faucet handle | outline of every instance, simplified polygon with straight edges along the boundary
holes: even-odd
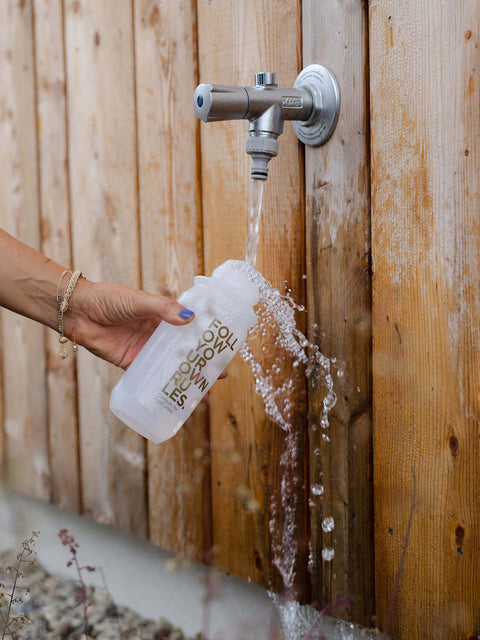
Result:
[[[278,74],[275,72],[259,72],[255,74],[255,86],[278,87]]]

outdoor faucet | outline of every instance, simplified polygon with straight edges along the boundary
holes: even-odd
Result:
[[[279,153],[278,137],[283,131],[284,120],[292,120],[295,132],[300,141],[311,146],[322,146],[333,134],[339,116],[340,99],[337,81],[329,69],[314,63],[302,70],[291,89],[278,88],[278,73],[270,72],[255,73],[255,87],[202,84],[198,85],[192,98],[196,116],[206,122],[243,119],[249,120],[249,135],[246,145],[246,152],[254,159],[250,177],[255,179],[266,180],[268,176],[268,161]]]

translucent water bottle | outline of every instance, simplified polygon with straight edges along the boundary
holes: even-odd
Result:
[[[175,435],[244,342],[250,328],[256,324],[257,318],[253,308],[259,298],[258,287],[248,278],[248,273],[255,270],[243,261],[228,260],[215,269],[211,277],[198,276],[194,277],[194,286],[179,297],[179,302],[196,313],[192,323],[182,326],[174,326],[164,322],[159,325],[112,391],[109,408],[120,420],[139,433],[154,442],[159,443]]]

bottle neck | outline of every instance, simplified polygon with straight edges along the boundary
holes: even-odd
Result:
[[[213,272],[211,278],[214,283],[226,291],[230,297],[233,295],[241,297],[243,301],[252,308],[259,300],[259,291],[257,285],[252,281],[251,272],[256,272],[250,265],[243,261],[233,260],[228,260],[216,268]]]
[[[234,281],[212,276],[208,277],[204,276],[195,276],[194,281],[196,287],[199,286],[220,295],[229,301],[235,300],[239,300],[247,306],[251,308],[255,305],[258,300],[250,292],[250,296],[243,288],[243,283],[238,283]]]

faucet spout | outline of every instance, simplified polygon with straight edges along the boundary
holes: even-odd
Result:
[[[336,80],[330,71],[320,65],[311,65],[303,70],[298,77],[293,88],[288,89],[278,87],[277,74],[272,72],[256,73],[254,87],[205,84],[198,85],[194,93],[193,100],[194,111],[198,118],[206,122],[243,119],[249,120],[249,136],[245,150],[253,159],[252,178],[266,180],[268,175],[268,161],[278,153],[278,137],[283,131],[284,120],[292,120],[297,137],[306,144],[317,146],[325,143],[334,132],[339,112],[339,92]]]

